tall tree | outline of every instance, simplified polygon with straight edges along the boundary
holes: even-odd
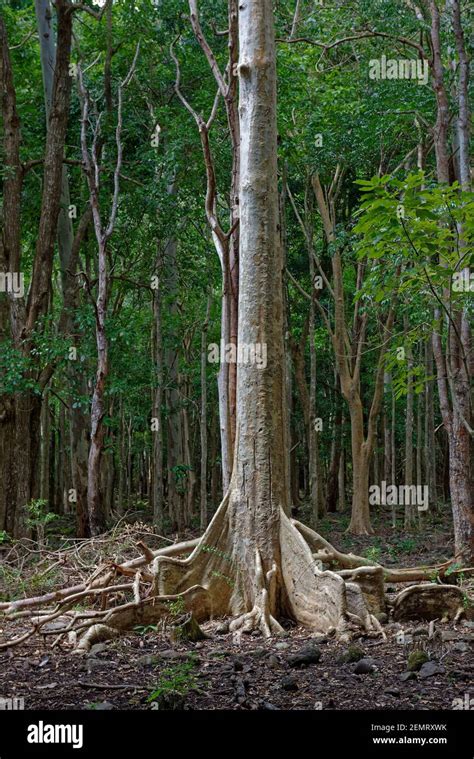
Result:
[[[237,633],[258,627],[266,636],[283,630],[276,618],[285,614],[317,630],[346,629],[349,611],[365,628],[372,629],[377,624],[367,611],[360,589],[352,583],[348,594],[344,580],[333,572],[320,572],[313,559],[310,545],[319,536],[287,518],[290,495],[287,460],[289,454],[285,420],[286,387],[285,383],[282,249],[280,244],[277,166],[276,93],[276,66],[272,0],[249,0],[239,8],[239,58],[241,158],[240,183],[240,271],[239,338],[245,346],[266,343],[268,360],[265,368],[253,362],[239,363],[237,377],[237,417],[233,472],[229,489],[208,528],[187,560],[159,554],[153,562],[155,596],[145,610],[140,608],[141,619],[153,619],[163,614],[163,604],[179,596],[200,620],[210,615],[233,614],[231,630]],[[137,609],[127,608],[109,616],[107,625],[121,627],[133,624]],[[96,625],[85,635],[83,648],[98,637],[112,633],[102,625]],[[176,552],[183,550],[184,544],[178,544]]]

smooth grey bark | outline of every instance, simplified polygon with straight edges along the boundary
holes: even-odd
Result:
[[[188,409],[191,402],[191,393],[189,379],[186,375],[181,382],[182,402],[181,414],[182,418],[182,444],[185,468],[184,487],[185,491],[183,496],[184,512],[184,525],[189,526],[194,515],[195,501],[195,493],[197,481],[193,459],[191,433],[191,426]]]

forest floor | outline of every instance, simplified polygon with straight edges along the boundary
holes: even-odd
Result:
[[[239,645],[227,631],[225,620],[216,620],[201,626],[209,638],[195,643],[170,644],[167,628],[140,628],[111,642],[97,644],[88,655],[78,656],[65,646],[51,649],[49,639],[33,637],[23,644],[0,652],[1,697],[24,697],[25,709],[150,709],[159,708],[192,709],[278,709],[282,710],[347,709],[366,709],[449,710],[468,696],[474,679],[474,622],[465,620],[456,624],[435,622],[434,635],[429,638],[428,623],[421,620],[400,625],[388,619],[383,624],[387,641],[362,636],[348,644],[286,624],[286,636],[267,640],[254,633],[243,637]],[[404,566],[439,563],[453,555],[449,526],[440,518],[423,527],[422,533],[395,532],[374,520],[376,534],[368,538],[355,538],[344,533],[347,520],[345,515],[331,515],[320,523],[319,531],[341,550],[359,553],[384,564]],[[408,657],[413,650],[424,650],[431,661],[420,671],[406,674]],[[387,587],[388,597],[401,586]],[[22,623],[14,624],[16,635],[22,630]]]

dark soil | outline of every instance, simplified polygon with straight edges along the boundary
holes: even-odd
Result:
[[[138,630],[99,647],[92,656],[76,655],[66,646],[50,649],[51,638],[31,638],[23,645],[0,652],[1,697],[23,697],[25,709],[135,709],[170,708],[202,710],[215,709],[278,709],[282,710],[347,709],[367,709],[450,710],[461,700],[474,696],[474,622],[466,621],[457,624],[435,621],[435,635],[428,639],[428,623],[420,621],[402,625],[392,623],[384,624],[387,640],[360,637],[349,644],[311,634],[288,623],[287,636],[267,640],[256,634],[244,636],[238,646],[230,633],[222,633],[222,619],[202,626],[209,638],[197,643],[171,644],[166,630]],[[345,521],[333,516],[326,518],[327,529],[320,529],[339,549],[365,555],[387,565],[403,566],[439,563],[453,555],[449,531],[439,522],[424,526],[421,535],[397,533],[378,525],[376,536],[358,539],[344,534]],[[406,680],[400,677],[407,669],[408,655],[415,649],[424,649],[440,670],[426,679],[417,671]],[[298,668],[290,666],[291,656],[307,645],[317,646],[321,654],[318,662]],[[342,661],[350,646],[353,658],[370,658],[367,674],[356,674],[357,662]],[[155,690],[158,697],[153,701],[147,700]],[[400,629],[405,633],[404,643],[400,642]],[[15,636],[20,632],[21,626],[15,623]]]
[[[456,640],[444,642],[437,637],[430,641],[424,636],[415,636],[414,640],[423,641],[428,653],[445,671],[423,680],[416,673],[413,680],[401,681],[400,676],[407,668],[407,658],[414,644],[398,644],[395,630],[389,629],[387,642],[362,639],[354,642],[376,666],[370,674],[354,674],[355,663],[342,663],[338,660],[349,647],[332,640],[317,644],[322,653],[319,662],[302,668],[290,668],[288,658],[314,639],[300,628],[291,630],[287,638],[267,640],[253,635],[243,638],[240,646],[232,645],[232,635],[214,636],[205,641],[171,648],[165,637],[156,633],[132,634],[104,645],[104,651],[88,657],[75,655],[67,650],[60,651],[35,642],[0,656],[3,697],[19,696],[25,698],[25,709],[77,709],[96,708],[102,702],[116,709],[151,709],[148,696],[160,686],[162,691],[177,690],[184,694],[180,708],[199,709],[404,709],[452,709],[454,699],[464,699],[472,687],[474,671],[474,631],[469,627],[457,625]],[[452,625],[439,625],[443,633],[456,630]],[[466,651],[455,650],[464,639]],[[206,626],[209,634],[216,624]]]

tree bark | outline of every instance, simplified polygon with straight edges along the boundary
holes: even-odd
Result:
[[[206,316],[201,329],[201,400],[200,423],[201,460],[200,473],[200,527],[203,532],[206,529],[208,520],[207,509],[207,470],[208,450],[207,427],[207,337],[211,305],[211,295],[209,295],[207,302]]]
[[[161,289],[162,275],[162,264],[161,255],[158,254],[155,267],[158,280],[158,287],[153,290],[153,333],[152,337],[153,353],[153,359],[155,370],[155,387],[153,395],[153,409],[152,413],[154,425],[152,438],[153,442],[152,457],[152,492],[153,522],[157,529],[162,533],[164,526],[164,494],[163,471],[163,428],[162,415],[163,393],[163,356],[161,311],[162,295]]]
[[[404,484],[410,487],[413,483],[413,467],[414,463],[413,456],[414,407],[414,399],[413,378],[412,374],[413,366],[413,358],[411,345],[407,345],[406,349],[407,369],[407,384],[406,405],[405,428],[405,453]],[[414,506],[408,502],[405,505],[405,512],[404,523],[405,529],[412,529],[414,526]],[[405,319],[405,337],[407,334],[407,323]]]
[[[444,323],[438,308],[434,313],[438,324],[431,336],[436,367],[438,391],[443,424],[447,434],[449,450],[449,479],[455,538],[455,549],[458,560],[470,567],[474,559],[474,489],[472,479],[472,406],[471,402],[472,348],[471,327],[466,309],[451,309],[449,292],[444,292],[444,301],[449,304],[450,314],[446,350],[443,350],[442,331]],[[450,182],[448,134],[450,120],[449,105],[445,84],[440,31],[440,14],[436,0],[430,0],[432,61],[433,88],[436,96],[437,108],[437,118],[434,132],[437,175],[438,182],[442,184]],[[467,92],[469,73],[469,64],[464,47],[464,43],[459,4],[454,0],[452,5],[453,13],[453,24],[459,61],[458,97],[459,113],[457,124],[457,135],[462,161],[458,161],[460,176],[465,188],[470,188],[470,171],[468,167],[469,139],[469,118]],[[463,230],[459,230],[461,256],[463,247]]]

